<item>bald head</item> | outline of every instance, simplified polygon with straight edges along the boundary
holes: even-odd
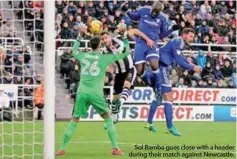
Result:
[[[160,12],[161,11],[163,11],[163,7],[164,8],[162,3],[158,1],[155,1],[152,6],[152,10],[151,15],[154,19]]]

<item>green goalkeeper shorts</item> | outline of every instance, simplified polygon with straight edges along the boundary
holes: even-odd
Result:
[[[103,95],[98,95],[88,94],[80,92],[78,92],[78,94],[76,98],[75,108],[74,109],[73,116],[77,118],[83,118],[87,117],[87,112],[90,106],[94,106],[93,107],[96,111],[98,114],[103,115],[105,113],[109,113],[110,111],[108,104],[105,99]]]

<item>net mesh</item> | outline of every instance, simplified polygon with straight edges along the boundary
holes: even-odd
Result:
[[[7,158],[21,158],[25,159],[30,158],[42,158],[43,152],[43,112],[41,111],[43,107],[43,96],[42,91],[43,89],[41,80],[43,72],[43,43],[42,45],[43,37],[43,2],[39,1],[29,2],[31,1],[0,1],[0,46],[6,50],[6,54],[4,56],[4,51],[0,50],[1,61],[0,84],[0,145],[0,158],[4,159]]]

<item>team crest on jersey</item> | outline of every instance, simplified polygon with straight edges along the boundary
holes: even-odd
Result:
[[[177,50],[177,54],[180,55],[181,53],[181,51],[179,50]]]

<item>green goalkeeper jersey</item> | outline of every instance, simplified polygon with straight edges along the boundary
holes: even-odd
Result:
[[[72,50],[72,54],[80,63],[80,77],[81,75],[79,86],[77,92],[81,92],[89,94],[94,94],[103,95],[104,81],[107,66],[111,64],[120,59],[124,58],[129,55],[129,44],[127,38],[124,42],[125,48],[123,52],[118,54],[101,54],[98,52],[82,52],[78,51],[78,49],[80,45],[80,41],[76,41],[73,46]]]

